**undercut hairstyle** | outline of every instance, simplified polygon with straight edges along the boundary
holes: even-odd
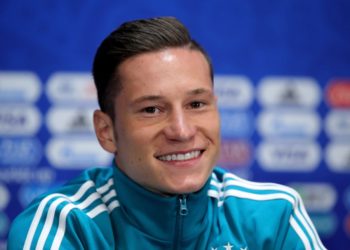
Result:
[[[123,88],[118,73],[118,69],[119,65],[129,58],[148,52],[156,52],[168,48],[174,48],[181,47],[199,51],[203,54],[207,61],[209,66],[211,80],[213,80],[213,69],[210,58],[206,52],[196,41],[192,39],[188,30],[180,21],[173,17],[157,17],[159,18],[142,19],[123,23],[120,27],[115,30],[104,39],[97,50],[94,60],[92,72],[97,91],[99,105],[101,110],[107,114],[113,119],[114,117],[114,100]]]

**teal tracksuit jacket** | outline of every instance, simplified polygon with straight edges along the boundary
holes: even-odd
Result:
[[[269,183],[257,183],[244,180],[219,168],[215,168],[211,176],[203,188],[196,193],[164,197],[146,190],[131,180],[116,167],[85,170],[82,175],[54,192],[44,195],[33,202],[12,224],[8,240],[8,249],[110,249],[151,250],[155,249],[232,250],[252,250],[273,249],[277,250],[312,249],[325,249],[321,242],[315,229],[305,210],[299,195],[292,189],[285,186]]]

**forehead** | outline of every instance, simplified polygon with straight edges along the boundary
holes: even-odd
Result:
[[[149,63],[168,62],[170,63],[174,61],[185,60],[191,59],[194,60],[198,60],[202,63],[209,67],[209,63],[206,58],[201,51],[187,47],[176,47],[172,48],[167,48],[155,51],[147,52],[136,55],[128,58],[119,65],[118,69],[122,71],[125,67],[136,66],[136,65],[141,66],[145,62]],[[142,66],[147,66],[146,64]]]
[[[118,74],[122,88],[122,92],[127,90],[140,91],[144,89],[153,90],[155,89],[164,90],[171,87],[178,86],[185,87],[189,85],[212,85],[209,63],[205,57],[200,51],[187,48],[168,48],[160,51],[144,53],[130,58],[124,61],[118,68]]]

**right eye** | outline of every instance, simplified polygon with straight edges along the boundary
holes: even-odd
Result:
[[[158,108],[154,106],[149,106],[151,107],[146,107],[141,110],[142,113],[151,114],[156,114],[160,112],[159,108]]]

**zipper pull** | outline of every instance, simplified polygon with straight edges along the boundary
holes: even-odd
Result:
[[[188,214],[188,210],[187,205],[186,197],[185,195],[181,195],[179,199],[180,204],[180,208],[179,212],[181,216],[186,216]]]

